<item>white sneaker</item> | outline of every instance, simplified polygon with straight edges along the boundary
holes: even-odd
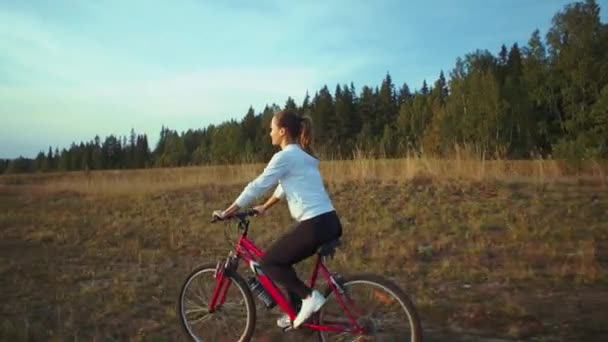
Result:
[[[277,326],[283,329],[285,329],[291,326],[291,320],[287,314],[285,314],[283,315],[277,319]]]
[[[314,313],[318,311],[325,303],[326,299],[321,293],[316,290],[313,290],[312,295],[302,301],[302,306],[293,323],[294,328],[297,328],[304,322]]]

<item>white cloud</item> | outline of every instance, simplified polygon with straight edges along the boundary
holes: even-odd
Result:
[[[197,2],[162,9],[143,2],[139,4],[118,2],[111,5],[94,2],[75,1],[70,7],[70,15],[62,18],[60,8],[47,16],[43,9],[10,10],[0,7],[0,38],[2,42],[0,60],[0,136],[14,144],[1,143],[0,155],[33,154],[38,151],[13,151],[14,146],[31,146],[31,142],[40,141],[42,150],[49,145],[65,147],[72,141],[89,140],[95,135],[127,134],[132,126],[139,132],[155,136],[163,124],[178,130],[200,127],[232,118],[241,118],[251,104],[259,113],[265,104],[275,103],[282,105],[289,95],[299,103],[307,90],[313,95],[324,83],[331,88],[338,82],[349,82],[352,73],[366,65],[374,56],[370,49],[364,54],[350,54],[343,40],[348,29],[332,22],[332,13],[342,6],[332,5],[333,10],[314,3],[287,6],[282,2],[269,2],[267,7],[243,9],[231,7],[209,9]],[[308,40],[313,32],[321,33],[312,41]],[[133,13],[140,13],[135,22]]]
[[[62,147],[73,141],[88,140],[97,135],[102,137],[112,134],[126,134],[132,126],[140,133],[147,133],[153,143],[162,124],[178,130],[198,128],[232,118],[241,118],[250,104],[259,112],[265,104],[275,102],[282,105],[289,95],[300,101],[305,90],[316,82],[319,76],[314,69],[276,68],[239,68],[223,70],[201,71],[173,75],[155,80],[89,84],[85,86],[8,86],[0,87],[0,115],[3,119],[0,131],[4,136],[14,135],[14,140],[24,141],[41,140],[42,148],[49,144]],[[18,154],[28,154],[26,150]]]

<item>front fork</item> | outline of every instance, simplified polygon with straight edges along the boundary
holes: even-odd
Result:
[[[217,308],[222,306],[225,300],[226,294],[231,283],[231,279],[229,276],[225,276],[227,270],[230,272],[235,272],[238,265],[238,261],[235,255],[231,252],[225,261],[218,261],[215,268],[214,277],[216,281],[216,285],[209,304],[209,312],[213,313]]]

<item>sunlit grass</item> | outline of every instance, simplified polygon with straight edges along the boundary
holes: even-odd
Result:
[[[569,340],[577,340],[577,336],[601,336],[608,297],[603,290],[608,282],[606,269],[608,232],[608,195],[603,168],[599,162],[577,171],[554,161],[489,161],[462,159],[442,160],[415,158],[394,160],[361,158],[353,161],[326,161],[321,166],[328,190],[344,224],[344,243],[328,266],[334,271],[380,273],[398,282],[413,298],[427,326],[482,331],[494,337],[546,336],[545,327],[572,322],[550,334]],[[227,206],[265,165],[249,165],[3,176],[0,191],[0,287],[3,305],[0,336],[9,336],[11,340],[174,340],[180,333],[174,308],[181,281],[194,266],[223,259],[236,238],[236,231],[221,224],[209,225],[210,211]],[[283,203],[267,215],[254,219],[249,237],[264,249],[293,223]],[[258,335],[268,334],[275,315],[260,311]],[[307,276],[312,259],[297,266],[302,275]]]
[[[606,172],[608,166],[606,162],[591,161],[582,166],[576,168],[562,161],[537,159],[522,161],[500,160],[485,160],[477,158],[460,157],[456,155],[453,159],[434,159],[423,157],[412,157],[400,159],[371,159],[361,156],[352,160],[321,161],[321,170],[325,181],[335,183],[376,180],[387,182],[411,180],[418,176],[431,177],[436,179],[471,180],[481,181],[490,180],[524,182],[541,184],[558,181],[575,182],[579,181],[592,182],[605,187],[607,183]],[[262,172],[265,164],[243,164],[239,165],[228,165],[134,170],[55,173],[49,174],[11,175],[0,176],[0,184],[36,185],[36,189],[51,192],[64,191],[93,194],[141,194],[213,184],[218,185],[230,185],[246,183]]]

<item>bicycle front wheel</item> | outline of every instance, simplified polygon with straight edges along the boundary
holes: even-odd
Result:
[[[350,341],[354,339],[358,341],[401,341],[418,342],[422,341],[422,331],[418,315],[408,296],[393,282],[383,277],[369,274],[359,274],[343,277],[339,282],[344,292],[341,297],[360,327],[365,329],[365,334],[353,336],[349,333],[340,333],[325,331],[319,331],[318,336],[320,342],[339,341]],[[336,326],[351,327],[351,322],[332,290],[328,288],[325,293],[327,301],[319,313],[319,324]]]
[[[206,265],[195,270],[187,277],[180,292],[178,311],[181,323],[187,335],[197,342],[235,341],[245,342],[250,340],[254,330],[256,316],[255,307],[251,292],[245,280],[237,273],[226,270],[224,276],[229,283],[224,302],[217,305],[213,312],[209,312],[209,303],[216,287],[215,270],[215,265]]]

